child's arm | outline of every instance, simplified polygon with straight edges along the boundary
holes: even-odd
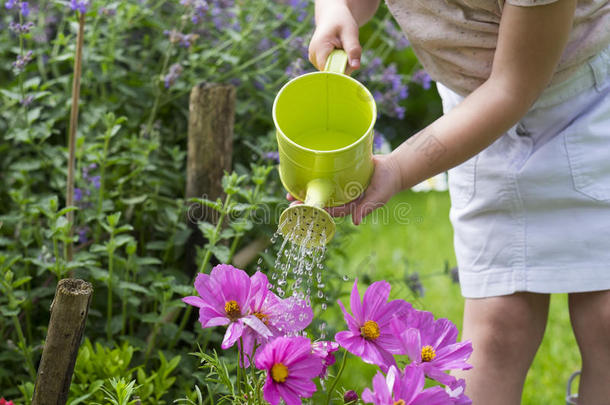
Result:
[[[336,48],[343,48],[348,55],[348,73],[358,68],[360,64],[361,49],[358,38],[358,27],[370,19],[375,13],[379,4],[379,0],[315,0],[315,12],[316,28],[309,47],[309,59],[319,70],[323,69],[326,60],[331,51]]]
[[[522,7],[505,4],[500,24],[499,36],[491,74],[488,80],[471,94],[459,105],[401,145],[389,155],[375,157],[375,171],[371,184],[362,197],[353,203],[332,210],[332,215],[344,215],[352,213],[354,223],[359,224],[364,216],[385,203],[396,192],[409,188],[430,177],[460,164],[487,147],[522,118],[549,82],[567,41],[571,29],[576,0],[560,0],[548,5],[529,7]]]

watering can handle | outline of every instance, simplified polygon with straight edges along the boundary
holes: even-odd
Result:
[[[327,58],[326,65],[325,63],[324,71],[337,73],[344,74],[347,65],[348,57],[346,52],[342,49],[334,49]]]

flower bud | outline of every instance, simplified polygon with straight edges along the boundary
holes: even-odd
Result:
[[[359,398],[357,393],[353,390],[348,390],[350,391],[345,392],[344,397],[344,404],[352,404],[357,402]]]

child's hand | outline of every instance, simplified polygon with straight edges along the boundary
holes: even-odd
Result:
[[[382,207],[391,197],[402,189],[402,180],[399,167],[395,161],[395,157],[391,155],[373,155],[374,168],[374,172],[368,187],[360,197],[349,203],[341,206],[325,208],[332,216],[341,217],[352,213],[352,220],[355,225],[359,225],[362,221],[362,219],[376,209]],[[300,201],[296,201],[294,197],[287,193],[287,200],[292,201],[291,205],[301,203]]]
[[[340,48],[344,49],[348,56],[348,65],[346,71],[348,74],[360,67],[361,48],[358,36],[358,24],[349,8],[343,2],[327,1],[322,5],[317,3],[316,10],[316,28],[309,46],[309,59],[319,70],[323,70],[328,56],[333,49]]]

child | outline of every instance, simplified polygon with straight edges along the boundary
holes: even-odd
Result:
[[[407,189],[436,174],[449,170],[451,213],[461,286],[465,301],[463,338],[473,341],[473,370],[458,373],[467,383],[467,393],[476,405],[519,404],[526,374],[545,331],[550,293],[569,293],[570,318],[583,360],[578,405],[610,405],[610,3],[598,0],[432,0],[387,0],[387,5],[407,35],[421,63],[437,83],[446,114],[398,147],[391,154],[374,156],[375,170],[371,183],[363,196],[351,204],[331,209],[332,215],[351,215],[355,224],[399,191]],[[358,39],[358,27],[374,15],[380,0],[316,0],[316,29],[309,48],[311,62],[320,69],[333,48],[344,48],[348,54],[350,70],[359,68],[361,51]]]

